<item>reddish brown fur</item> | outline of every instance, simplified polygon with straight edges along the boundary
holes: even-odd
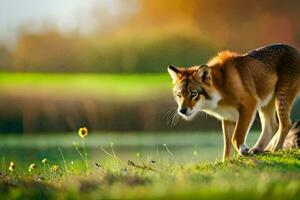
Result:
[[[245,142],[245,138],[250,128],[257,110],[259,110],[263,126],[262,134],[257,144],[252,150],[252,152],[267,150],[272,151],[282,148],[285,137],[291,126],[290,119],[290,113],[292,105],[300,89],[300,56],[298,51],[290,46],[278,44],[268,46],[255,50],[243,55],[226,51],[220,53],[208,62],[209,71],[209,76],[205,80],[198,74],[204,71],[197,66],[191,67],[187,69],[179,68],[177,79],[175,78],[174,92],[184,91],[180,98],[182,102],[177,102],[181,106],[188,105],[192,110],[198,102],[188,97],[191,91],[190,88],[194,88],[201,87],[210,95],[214,93],[220,94],[221,98],[218,102],[218,107],[212,110],[204,109],[211,113],[217,112],[223,120],[224,143],[226,147],[224,150],[224,158],[229,156],[228,146],[230,146],[228,142],[230,138],[236,150],[239,150],[241,146]],[[223,113],[219,110],[227,107],[236,109],[238,112],[238,120],[233,123],[222,117]],[[278,132],[274,135],[277,125],[275,116],[275,109],[279,121]],[[187,81],[190,87],[185,90],[183,83]],[[235,125],[234,130],[231,137],[230,129]]]

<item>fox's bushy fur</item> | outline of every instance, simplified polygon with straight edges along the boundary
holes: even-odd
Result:
[[[284,146],[283,144],[283,149],[288,149],[299,148],[300,146],[300,120],[294,123],[291,129],[287,135],[285,139]]]
[[[285,139],[291,127],[290,112],[295,99],[300,90],[300,54],[296,49],[290,46],[282,44],[275,44],[256,49],[245,54],[240,54],[228,51],[221,52],[204,65],[193,66],[188,68],[180,68],[173,66],[169,66],[168,70],[173,80],[174,86],[173,90],[175,99],[178,104],[178,113],[188,120],[192,119],[198,111],[203,111],[221,120],[224,136],[224,158],[229,158],[231,143],[240,154],[257,153],[265,151],[273,151],[283,148]],[[256,144],[253,148],[249,149],[245,143],[246,138],[258,110],[262,126],[262,133]]]

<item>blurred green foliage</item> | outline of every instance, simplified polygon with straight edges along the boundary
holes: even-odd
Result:
[[[102,37],[94,39],[85,39],[78,37],[70,38],[66,38],[56,32],[48,33],[44,35],[24,34],[19,41],[14,57],[14,71],[56,72],[91,72],[114,73],[133,73],[164,72],[167,65],[171,63],[184,66],[204,63],[211,56],[217,51],[207,39],[200,36],[196,29],[194,33],[191,29],[191,33],[184,31],[171,32],[159,31],[136,34],[131,34],[126,36]]]
[[[43,73],[0,73],[0,91],[2,92],[2,96],[6,96],[9,94],[16,97],[19,96],[24,96],[38,97],[47,99],[47,96],[51,96],[55,98],[63,98],[76,100],[77,99],[95,99],[107,102],[120,102],[124,103],[129,102],[133,102],[158,98],[161,93],[165,93],[165,96],[172,94],[171,89],[172,86],[170,77],[167,73],[161,74],[81,74],[69,74],[53,73],[49,74]]]
[[[0,73],[0,91],[1,95],[0,104],[0,133],[19,132],[24,132],[28,133],[37,132],[41,132],[72,131],[76,130],[81,126],[88,126],[94,130],[109,131],[159,131],[163,130],[168,131],[193,130],[198,131],[212,129],[221,130],[220,122],[202,113],[197,118],[190,122],[184,122],[180,117],[176,117],[176,110],[177,106],[172,95],[172,86],[170,77],[167,73],[161,74],[71,74],[24,73]],[[300,101],[297,101],[293,109],[292,119],[296,120],[300,118]],[[261,128],[257,119],[254,128]]]

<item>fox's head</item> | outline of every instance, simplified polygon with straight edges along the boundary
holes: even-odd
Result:
[[[188,68],[180,68],[170,65],[168,67],[168,71],[173,81],[174,86],[173,89],[174,98],[178,105],[178,112],[184,119],[189,120],[196,116],[197,113],[202,110],[208,110],[215,109],[220,99],[220,95],[216,89],[213,85],[212,76],[212,69],[206,65],[197,66],[193,66]]]

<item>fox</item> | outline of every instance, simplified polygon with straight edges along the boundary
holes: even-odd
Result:
[[[222,51],[212,58],[205,64],[197,65],[186,68],[172,65],[168,65],[168,71],[173,83],[173,94],[178,106],[177,112],[184,120],[191,120],[200,112],[204,112],[222,121],[223,140],[224,140],[223,160],[230,158],[232,145],[239,156],[245,156],[265,152],[273,152],[283,148],[285,139],[292,126],[290,115],[293,104],[300,90],[300,52],[295,48],[285,44],[272,44],[241,54],[230,51]],[[255,145],[251,148],[246,145],[246,139],[258,111],[259,114],[262,130],[260,135]]]

